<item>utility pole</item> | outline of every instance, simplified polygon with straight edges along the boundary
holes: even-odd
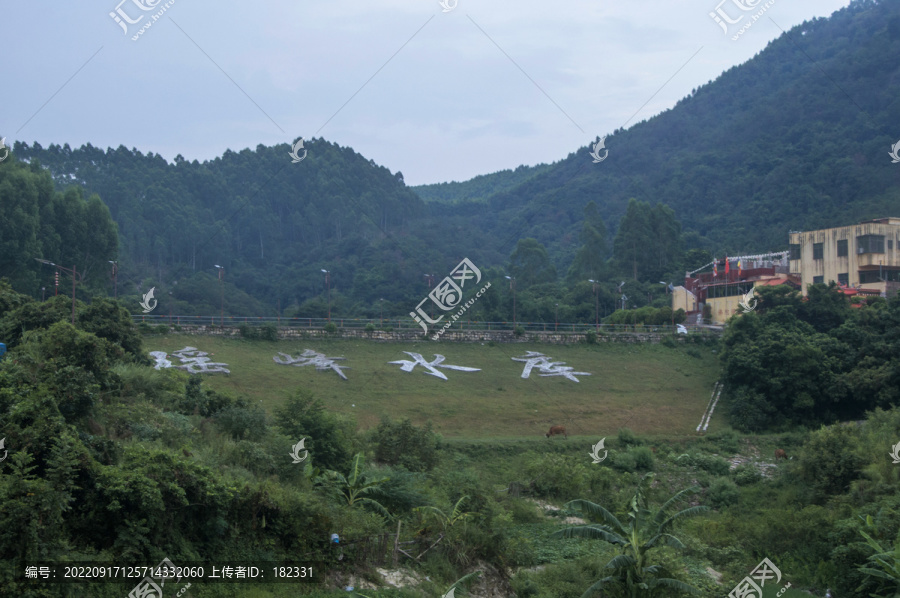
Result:
[[[117,301],[117,281],[118,261],[108,261],[112,266],[112,276],[114,280],[114,297]]]
[[[58,288],[59,271],[61,270],[72,274],[72,280],[73,284],[72,289],[72,301],[71,322],[74,327],[75,321],[75,293],[77,278],[77,268],[74,264],[72,269],[70,269],[57,265],[50,261],[39,258],[34,258],[39,262],[56,267],[57,268],[56,277],[56,284]]]
[[[214,265],[218,270],[218,275],[220,283],[221,296],[220,309],[220,325],[224,327],[224,267],[218,265]]]
[[[325,273],[327,291],[328,303],[328,321],[331,322],[331,315],[330,292],[330,271],[324,270],[326,269],[321,269],[321,272]]]
[[[515,330],[517,326],[516,313],[516,292],[515,277],[505,276],[506,279],[510,280],[510,287],[513,293],[514,303],[514,309],[513,313],[514,317],[514,326],[513,330]]]
[[[590,279],[588,281],[592,283],[595,296],[595,328],[599,333],[599,306],[598,281]]]

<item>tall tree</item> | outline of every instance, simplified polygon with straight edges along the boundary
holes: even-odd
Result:
[[[638,280],[639,268],[646,260],[647,250],[651,243],[650,230],[650,205],[632,198],[628,203],[625,214],[620,222],[618,231],[614,240],[614,257],[622,270],[631,272],[634,280]]]
[[[567,278],[570,284],[585,279],[600,279],[607,252],[606,227],[601,217],[595,201],[591,201],[584,207],[584,221],[580,235],[582,245],[577,252],[568,272]]]
[[[557,276],[555,268],[551,263],[545,247],[535,239],[531,238],[518,240],[516,248],[510,256],[509,271],[516,280],[517,288],[523,289],[536,284],[554,282]]]

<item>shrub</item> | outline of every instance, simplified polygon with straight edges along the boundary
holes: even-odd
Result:
[[[707,498],[712,506],[718,508],[734,504],[739,500],[740,493],[734,482],[727,478],[720,477],[714,480],[709,489]]]
[[[670,348],[674,348],[677,346],[676,342],[672,336],[664,336],[660,343],[664,346]]]
[[[275,422],[282,432],[296,443],[303,437],[307,438],[305,446],[310,452],[315,467],[340,471],[346,470],[352,455],[351,440],[355,426],[341,422],[338,418],[325,410],[324,404],[307,391],[301,390],[292,396],[280,407],[275,409]]]
[[[582,459],[567,455],[549,454],[530,460],[525,469],[526,473],[532,480],[532,487],[537,495],[546,497],[573,498],[584,495],[588,488],[589,470]]]
[[[592,345],[597,343],[597,332],[594,330],[588,330],[585,335],[585,342]]]
[[[169,330],[170,330],[168,325],[166,324],[160,324],[155,327],[155,333],[163,335],[168,334]]]
[[[634,445],[634,446],[641,445],[642,441],[628,428],[621,428],[618,432],[618,440],[622,445],[626,447]]]
[[[613,454],[611,460],[612,461],[611,466],[618,470],[631,473],[637,470],[637,461],[634,455],[629,451],[627,452],[618,452]]]
[[[634,457],[637,469],[643,471],[652,471],[654,464],[654,459],[653,454],[649,447],[641,446],[641,447],[632,448],[628,452]]]
[[[259,328],[258,334],[258,338],[262,340],[274,342],[278,340],[278,330],[276,326],[272,324],[265,324]]]
[[[687,349],[686,349],[685,353],[689,356],[693,357],[701,360],[702,356],[698,349],[694,348],[695,347],[691,347]]]
[[[427,422],[424,427],[420,428],[415,427],[408,418],[394,424],[385,415],[379,425],[372,433],[371,439],[375,447],[375,461],[389,465],[401,465],[410,471],[419,472],[431,471],[437,463],[438,457],[439,439],[433,431],[431,422]]]
[[[336,324],[332,322],[328,322],[324,327],[325,332],[329,334],[334,334],[336,333],[338,329]]]
[[[761,480],[762,476],[754,466],[742,465],[735,469],[733,473],[734,480],[737,485],[742,486],[753,484]]]
[[[251,407],[247,405],[246,401],[240,400],[235,404],[220,411],[216,416],[216,422],[220,429],[236,440],[243,439],[257,441],[264,437],[267,429],[265,412],[262,408],[255,406]]]
[[[514,335],[517,337],[521,337],[524,333],[525,332],[523,327],[517,325],[514,329]]]
[[[677,457],[676,461],[679,465],[695,467],[708,472],[714,475],[721,476],[728,475],[730,468],[729,462],[722,458],[717,456],[691,452],[693,453],[683,454]]]
[[[372,323],[367,323],[364,329],[366,333],[373,333],[376,329],[375,325]]]

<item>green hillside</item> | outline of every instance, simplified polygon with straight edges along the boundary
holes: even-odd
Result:
[[[408,188],[401,176],[347,148],[319,139],[307,140],[308,157],[300,164],[290,164],[287,144],[241,150],[201,164],[177,158],[173,164],[136,150],[15,143],[12,159],[0,165],[0,178],[21,159],[49,169],[59,190],[75,185],[105,201],[119,229],[122,292],[137,299],[151,285],[162,290],[163,311],[209,313],[217,305],[214,264],[225,265],[228,312],[240,315],[273,315],[277,311],[320,317],[327,312],[324,269],[331,271],[332,308],[349,316],[375,315],[384,306],[393,314],[405,314],[424,287],[423,272],[440,276],[466,256],[502,281],[521,239],[534,238],[552,267],[543,296],[549,306],[561,301],[573,321],[590,320],[590,292],[574,285],[589,278],[603,280],[605,313],[615,305],[610,295],[624,274],[645,285],[673,279],[717,255],[786,248],[788,231],[840,225],[893,214],[900,198],[900,172],[886,154],[898,137],[900,65],[893,58],[900,49],[900,4],[856,0],[830,17],[794,27],[752,59],[695,90],[669,110],[605,138],[610,158],[593,165],[586,146],[555,163],[480,176],[469,181]],[[668,262],[634,277],[614,243],[631,198],[650,207],[665,204],[680,227],[673,242],[646,250],[668,252]],[[482,319],[511,320],[513,299],[502,294],[491,307],[483,302],[476,307]],[[625,289],[637,307],[652,302],[652,287]],[[37,297],[41,284],[36,263],[22,290]],[[591,264],[608,264],[586,273],[579,253],[587,248]],[[547,306],[532,305],[530,318],[548,319]],[[583,227],[587,222],[602,243],[586,242]],[[658,236],[649,229],[642,234],[651,241]]]
[[[626,426],[642,434],[693,435],[707,406],[719,367],[714,353],[710,349],[689,347],[669,348],[662,345],[605,343],[592,346],[583,345],[495,344],[377,343],[341,340],[274,343],[176,335],[152,336],[145,341],[148,350],[172,352],[190,345],[215,355],[213,361],[229,363],[230,376],[211,376],[206,383],[214,390],[247,396],[260,402],[270,413],[294,388],[303,387],[325,401],[327,409],[354,417],[362,429],[374,428],[384,413],[394,419],[409,418],[418,426],[431,420],[436,431],[448,438],[479,439],[542,437],[552,425],[565,425],[569,434],[594,442]],[[580,371],[591,372],[577,383],[561,377],[540,377],[535,369],[527,380],[521,378],[524,364],[510,358],[524,356],[527,351],[539,351]],[[298,355],[307,348],[333,357],[345,357],[347,381],[330,371],[318,372],[311,366],[298,367],[277,365],[272,358],[279,352]],[[403,351],[420,353],[429,362],[436,352],[446,356],[448,364],[480,368],[479,372],[444,371],[447,381],[423,373],[421,365],[408,374],[387,362],[412,359]],[[722,427],[717,413],[709,430]]]

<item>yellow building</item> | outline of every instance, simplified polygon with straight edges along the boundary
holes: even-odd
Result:
[[[893,295],[900,286],[900,218],[893,217],[872,220],[853,225],[806,232],[790,231],[790,272],[801,278],[801,289],[804,297],[810,284],[835,282],[864,291],[878,291],[882,296]]]

